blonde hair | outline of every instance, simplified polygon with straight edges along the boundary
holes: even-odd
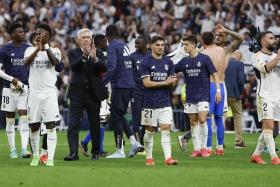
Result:
[[[80,29],[77,33],[77,38],[80,39],[83,34],[88,33],[90,34],[91,38],[92,38],[93,33],[87,28],[84,28]]]

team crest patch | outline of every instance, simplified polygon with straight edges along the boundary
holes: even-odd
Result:
[[[168,70],[168,65],[165,65],[165,70]]]
[[[201,66],[201,62],[198,62],[197,65],[197,67],[200,67]]]

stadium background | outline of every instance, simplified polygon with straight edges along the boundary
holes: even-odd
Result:
[[[250,53],[247,46],[250,41],[250,33],[249,28],[253,25],[259,26],[262,31],[270,30],[275,34],[280,34],[280,0],[274,0],[184,0],[83,0],[0,0],[0,48],[10,40],[7,30],[9,24],[16,21],[21,22],[26,28],[26,39],[33,32],[39,22],[48,23],[54,30],[55,34],[53,40],[61,49],[66,69],[59,75],[58,86],[60,108],[62,115],[67,109],[65,92],[70,76],[69,63],[66,55],[68,50],[76,46],[75,37],[77,30],[84,26],[90,28],[95,34],[104,33],[107,25],[114,23],[118,25],[124,38],[133,51],[135,37],[141,34],[152,36],[157,33],[163,35],[167,43],[166,54],[174,50],[180,45],[179,41],[185,32],[196,34],[198,38],[200,33],[213,29],[215,24],[220,23],[231,29],[243,34],[245,39],[240,48],[244,56],[243,61],[246,65],[246,82],[243,94],[243,107],[256,121],[255,94],[256,80],[250,65]],[[56,167],[52,168],[39,167],[34,169],[29,166],[30,160],[12,160],[8,158],[8,151],[7,140],[4,130],[0,130],[0,180],[3,187],[10,186],[87,186],[91,185],[100,186],[186,186],[241,186],[274,186],[279,185],[279,168],[268,165],[264,166],[253,165],[248,162],[256,143],[258,134],[244,134],[247,148],[240,150],[233,149],[234,134],[226,134],[225,142],[227,145],[225,157],[214,156],[207,159],[192,159],[187,157],[186,153],[180,152],[178,145],[173,148],[174,155],[180,162],[180,166],[167,169],[161,161],[162,155],[159,142],[160,136],[156,134],[154,154],[157,166],[153,168],[144,167],[144,158],[138,155],[135,159],[90,161],[82,156],[80,161],[75,163],[66,163],[62,159],[68,151],[66,133],[58,133],[58,145],[56,155]],[[181,78],[173,92],[173,104],[176,111],[182,108],[180,95],[183,82]],[[108,152],[113,152],[113,133],[107,132],[105,140],[105,147]],[[5,120],[2,113],[0,127],[4,127]],[[182,132],[172,133],[173,141]],[[20,139],[17,133],[16,142],[19,147]],[[180,125],[182,123],[176,123],[177,127],[183,129]],[[269,156],[265,153],[264,157],[267,161]],[[182,116],[177,118],[182,122]],[[81,137],[86,133],[81,132]],[[193,148],[188,146],[189,151]]]

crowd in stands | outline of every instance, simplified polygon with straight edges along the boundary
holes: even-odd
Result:
[[[243,54],[243,62],[249,66],[246,69],[246,83],[243,95],[243,107],[252,111],[256,109],[255,98],[256,79],[250,68],[250,58],[252,54],[248,49],[248,45],[251,40],[250,35],[250,29],[253,25],[259,27],[260,31],[270,30],[276,35],[280,35],[280,0],[35,0],[2,0],[0,3],[0,47],[10,41],[10,39],[7,29],[10,23],[19,22],[23,24],[26,29],[26,39],[34,32],[38,23],[46,23],[52,27],[55,34],[53,40],[56,45],[61,49],[62,55],[62,60],[65,65],[65,70],[60,74],[57,85],[60,91],[59,101],[61,105],[61,110],[67,106],[65,99],[65,91],[70,78],[69,63],[66,55],[68,50],[77,46],[75,38],[78,30],[83,27],[87,27],[95,34],[104,34],[107,26],[114,23],[119,27],[121,35],[128,44],[132,51],[134,51],[134,42],[136,37],[143,34],[151,37],[159,33],[165,38],[167,44],[165,50],[167,54],[175,50],[181,45],[180,40],[185,34],[194,34],[199,38],[200,33],[213,30],[216,24],[221,24],[230,29],[238,32],[244,36],[244,41],[240,48]],[[178,85],[174,92],[176,108],[180,108],[180,88],[183,83],[179,78]]]

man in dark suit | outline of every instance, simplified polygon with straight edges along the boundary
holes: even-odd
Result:
[[[80,29],[77,34],[80,47],[73,49],[68,52],[68,56],[72,74],[68,92],[68,96],[70,100],[70,104],[69,108],[70,112],[70,119],[67,136],[70,152],[71,153],[64,158],[65,161],[71,161],[79,159],[78,155],[79,135],[79,129],[84,108],[87,111],[90,128],[92,147],[91,151],[92,155],[91,159],[96,161],[99,157],[99,148],[100,130],[99,132],[100,124],[100,120],[99,116],[101,101],[107,98],[108,96],[107,90],[100,75],[101,73],[106,71],[106,65],[101,59],[97,58],[96,52],[96,48],[92,44],[92,34],[90,30],[86,28]]]
[[[233,113],[234,120],[235,134],[235,148],[244,148],[245,146],[244,142],[242,138],[242,109],[241,94],[243,90],[244,86],[244,64],[240,61],[243,54],[239,51],[235,51],[232,55],[226,70],[225,73],[225,81],[227,92],[228,105],[229,105]]]

